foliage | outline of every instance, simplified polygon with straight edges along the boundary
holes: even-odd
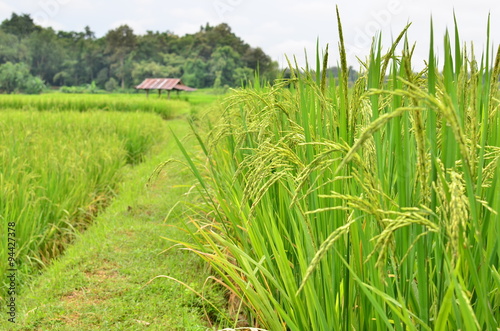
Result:
[[[189,59],[185,61],[184,68],[184,73],[182,77],[183,81],[186,85],[196,87],[200,87],[207,86],[210,81],[210,77],[208,73],[208,64],[202,60],[198,58],[194,59]]]
[[[209,64],[211,68],[211,73],[215,78],[214,87],[219,87],[223,85],[229,85],[233,86],[235,82],[234,77],[234,73],[237,68],[240,68],[241,59],[238,53],[234,49],[229,46],[225,46],[218,48],[212,53],[211,58]]]
[[[86,86],[63,86],[60,88],[60,92],[67,94],[79,94],[88,93],[87,88]]]
[[[37,26],[34,22],[32,18],[27,14],[17,15],[16,13],[12,13],[11,18],[4,20],[0,26],[0,29],[8,33],[16,36],[20,38],[27,36],[34,32],[41,31],[41,27]]]
[[[253,81],[255,74],[251,69],[247,68],[236,68],[234,71],[233,75],[233,79],[235,83],[235,84],[240,83],[240,86],[247,86],[247,83],[251,83]]]
[[[181,71],[180,67],[176,67],[171,65],[162,65],[158,63],[150,61],[141,61],[133,64],[133,70],[131,74],[135,85],[139,85],[143,80],[147,78],[162,77],[181,77]]]
[[[131,58],[130,54],[136,47],[137,38],[132,29],[126,25],[121,26],[108,32],[105,37],[106,45],[106,53],[110,54],[110,59],[112,63],[111,68],[115,70],[115,76],[119,78],[121,82],[121,88],[125,88],[125,81],[127,74],[131,67],[130,62]],[[126,61],[127,58],[130,61]]]
[[[46,88],[45,84],[42,79],[38,78],[40,77],[27,76],[24,85],[21,90],[23,92],[27,94],[39,94]]]
[[[28,62],[29,67],[32,74],[41,77],[44,81],[49,82],[53,81],[59,71],[57,67],[68,65],[64,60],[65,51],[61,43],[59,43],[58,38],[53,29],[49,28],[38,31],[31,34],[22,41],[27,45],[30,60]]]
[[[19,61],[22,62],[26,61],[27,57],[27,47],[22,43],[19,40],[15,35],[7,33],[0,29],[0,64],[8,62],[15,62]]]
[[[8,61],[7,63],[0,65],[0,91],[8,93],[16,93],[21,92],[29,94],[36,94],[41,93],[45,86],[44,82],[38,77],[34,77],[29,73],[29,69],[26,65],[22,63],[14,64]]]
[[[235,80],[230,70],[239,69],[239,71],[257,70],[262,78],[273,79],[277,74],[277,64],[259,48],[254,48],[244,42],[232,32],[228,24],[201,27],[199,32],[180,37],[170,32],[155,32],[149,31],[144,35],[136,35],[131,27],[123,25],[109,31],[102,38],[97,38],[88,26],[82,32],[66,31],[57,31],[35,25],[29,15],[20,16],[13,14],[11,18],[3,21],[0,27],[0,64],[10,61],[15,63],[22,62],[28,65],[32,74],[39,76],[50,85],[64,86],[81,86],[95,81],[99,88],[104,89],[107,82],[112,78],[117,81],[122,89],[138,85],[141,79],[155,77],[184,78],[186,84],[197,88],[212,87],[218,78],[220,85],[239,86],[241,75]]]
[[[500,254],[499,190],[500,180],[500,121],[499,106],[500,47],[493,60],[489,44],[480,62],[462,46],[456,25],[454,50],[447,33],[442,72],[438,71],[432,32],[428,65],[422,72],[412,72],[412,50],[403,30],[385,55],[380,40],[376,40],[361,75],[351,88],[339,18],[341,72],[338,79],[328,79],[326,72],[327,59],[318,59],[315,72],[304,73],[291,66],[291,77],[270,86],[235,91],[220,108],[218,124],[204,137],[203,126],[194,128],[204,155],[191,156],[180,146],[193,173],[199,181],[198,189],[205,198],[204,203],[194,207],[188,223],[196,225],[197,231],[191,232],[195,242],[183,245],[210,263],[218,278],[242,303],[236,308],[234,328],[242,314],[248,316],[247,326],[279,330],[495,330],[500,322],[500,275],[498,269]],[[402,54],[395,53],[401,43]]]
[[[113,78],[111,78],[106,82],[105,87],[106,91],[111,92],[115,91],[118,87],[118,82]]]

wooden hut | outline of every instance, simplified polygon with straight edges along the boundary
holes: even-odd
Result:
[[[141,84],[135,87],[136,89],[145,90],[148,98],[150,90],[158,90],[159,96],[161,96],[162,90],[166,90],[168,93],[168,98],[170,98],[170,91],[194,91],[197,89],[186,86],[182,83],[181,79],[173,78],[149,78],[144,80]]]

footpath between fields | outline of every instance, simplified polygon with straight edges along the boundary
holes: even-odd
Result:
[[[183,222],[179,211],[173,213],[168,222],[164,222],[165,217],[181,196],[187,192],[194,180],[189,172],[180,164],[172,164],[146,189],[147,180],[158,164],[170,158],[182,159],[174,140],[170,137],[145,163],[129,168],[115,200],[76,241],[17,297],[16,324],[8,323],[5,317],[0,322],[0,330],[141,330],[205,330],[210,327],[205,316],[204,302],[180,284],[165,278],[159,278],[147,285],[150,280],[159,275],[166,275],[181,280],[193,288],[201,289],[209,273],[195,254],[176,248],[166,250],[173,245],[162,236],[178,240],[189,240],[188,234],[174,226]],[[186,120],[179,119],[165,123],[180,137],[186,136],[190,130]]]

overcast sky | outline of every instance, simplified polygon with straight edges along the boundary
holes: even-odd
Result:
[[[100,38],[109,30],[124,24],[131,26],[136,34],[144,34],[147,30],[158,31],[170,31],[179,35],[196,32],[208,22],[212,26],[225,21],[239,37],[254,47],[260,47],[282,66],[286,65],[284,55],[297,56],[300,65],[304,64],[303,55],[306,48],[310,58],[314,59],[315,44],[318,37],[322,47],[330,43],[331,65],[336,65],[338,60],[337,51],[338,37],[334,5],[339,5],[349,59],[349,65],[359,68],[356,56],[365,59],[368,54],[372,36],[378,31],[382,32],[384,44],[388,45],[393,37],[395,38],[408,22],[412,22],[409,34],[409,41],[417,43],[415,62],[421,64],[428,54],[429,26],[432,14],[438,51],[442,51],[442,41],[446,28],[453,30],[453,9],[458,21],[462,42],[473,42],[477,51],[485,48],[488,13],[491,13],[492,41],[496,50],[500,36],[500,1],[494,0],[441,1],[435,0],[376,0],[372,1],[342,0],[167,0],[0,0],[0,21],[9,18],[13,12],[30,14],[39,25],[52,27],[56,30],[82,31],[87,24]]]

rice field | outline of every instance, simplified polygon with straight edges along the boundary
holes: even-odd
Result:
[[[190,112],[190,104],[186,101],[178,98],[169,100],[152,95],[148,98],[143,94],[118,95],[110,94],[74,94],[50,93],[41,95],[2,95],[0,98],[0,109],[10,109],[40,111],[74,111],[85,112],[91,110],[113,111],[126,112],[149,112],[158,114],[165,119],[168,119],[175,115]]]
[[[164,139],[165,128],[161,117],[157,114],[107,111],[68,112],[64,111],[24,111],[4,109],[0,113],[0,213],[3,234],[0,238],[0,255],[8,258],[7,234],[15,227],[15,258],[20,286],[41,266],[45,265],[52,257],[57,256],[78,230],[84,229],[98,212],[109,203],[127,167],[141,162],[159,139]],[[0,275],[3,282],[8,280],[5,275],[8,268],[8,259],[3,257],[0,261]],[[32,99],[34,104],[40,99]],[[6,102],[3,95],[1,101]]]
[[[381,39],[377,38],[354,86],[348,86],[348,68],[339,19],[341,75],[338,80],[325,76],[329,53],[318,57],[315,69],[303,71],[290,64],[292,78],[275,84],[234,91],[220,107],[217,121],[205,137],[202,125],[194,130],[204,155],[184,154],[191,169],[198,179],[198,189],[205,203],[193,207],[189,221],[196,226],[195,243],[184,243],[184,247],[196,253],[210,264],[215,274],[214,279],[231,294],[235,319],[226,321],[232,328],[251,326],[271,330],[496,330],[500,324],[500,218],[500,121],[499,106],[500,51],[491,47],[488,30],[488,44],[481,58],[476,58],[471,48],[461,43],[457,26],[453,37],[446,33],[444,54],[435,54],[433,31],[427,65],[421,72],[414,72],[413,50],[404,30],[388,50],[383,50]]]

